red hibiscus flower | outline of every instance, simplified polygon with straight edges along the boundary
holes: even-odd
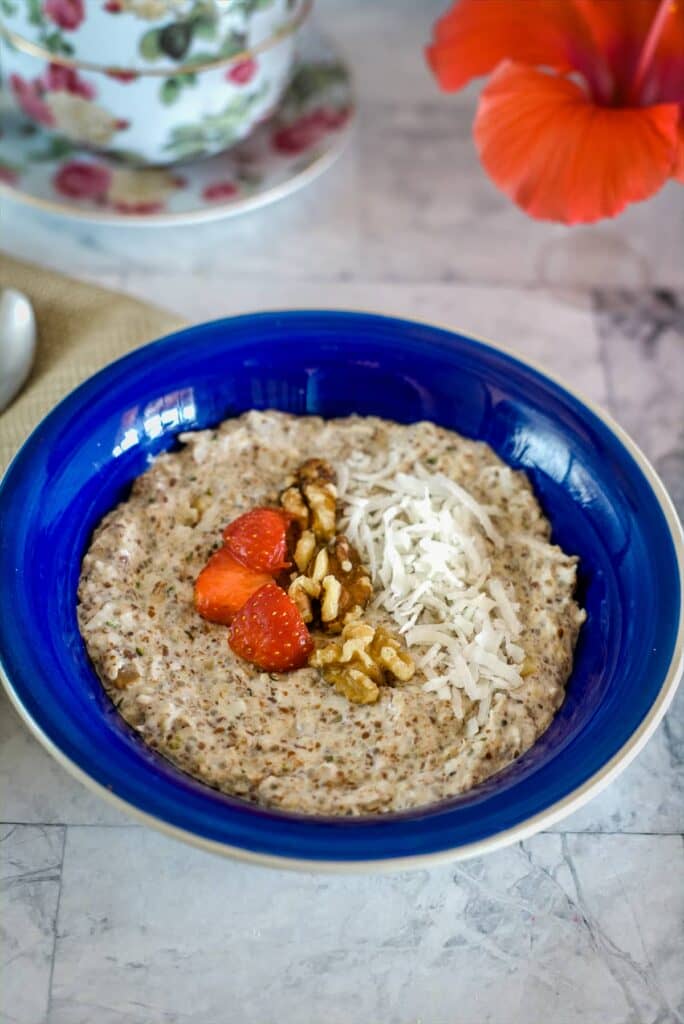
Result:
[[[205,187],[202,194],[204,199],[208,201],[227,199],[234,197],[239,191],[238,187],[231,181],[223,181],[214,183]]]
[[[226,79],[236,84],[243,85],[248,83],[254,76],[257,70],[257,63],[253,58],[248,58],[237,63],[231,66],[225,74]]]
[[[43,7],[44,13],[61,28],[67,30],[74,30],[78,28],[84,19],[85,15],[84,4],[84,0],[45,0]]]
[[[82,97],[88,100],[94,99],[96,92],[94,86],[80,78],[75,69],[55,64],[51,64],[44,75],[42,81],[46,91],[65,91]]]
[[[319,108],[302,116],[290,124],[277,129],[272,136],[272,145],[275,150],[286,155],[295,155],[305,151],[320,142],[328,131],[338,129],[345,124],[349,116],[349,111],[344,109],[338,110]]]
[[[54,118],[52,112],[43,99],[44,91],[39,80],[31,81],[26,81],[16,74],[11,74],[9,81],[12,92],[21,110],[30,118],[49,127],[54,124]]]
[[[483,166],[495,183],[532,217],[569,223],[588,222],[618,214],[626,205],[650,197],[672,176],[684,183],[684,3],[671,0],[528,0],[523,4],[460,0],[436,23],[433,42],[427,49],[427,60],[444,91],[458,90],[476,76],[494,72],[480,99],[474,126],[475,141]]]
[[[111,173],[107,168],[101,165],[80,160],[74,160],[63,164],[53,179],[54,186],[59,193],[70,198],[101,200],[105,197],[111,182]]]

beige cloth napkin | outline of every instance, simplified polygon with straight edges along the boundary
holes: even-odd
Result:
[[[171,314],[120,294],[86,284],[31,265],[15,261],[0,253],[0,287],[14,287],[24,292],[33,303],[38,327],[37,353],[32,373],[23,390],[0,418],[0,474],[4,470],[12,457],[34,427],[56,403],[83,380],[111,361],[144,343],[182,326],[182,322]]]

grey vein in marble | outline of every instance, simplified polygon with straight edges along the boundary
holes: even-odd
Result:
[[[684,915],[684,852],[680,837],[541,835],[517,847],[451,867],[380,877],[322,877],[261,870],[212,858],[144,830],[70,828],[66,847],[50,1024],[186,1024],[217,1024],[238,1019],[244,1024],[447,1024],[580,1024],[664,1024],[683,1020],[684,976],[681,971],[681,926]]]
[[[65,829],[15,826],[0,826],[0,1024],[44,1024],[47,1011]]]
[[[633,434],[662,475],[680,514],[684,516],[684,293],[664,290],[640,292],[610,291],[603,289],[595,293],[597,324],[607,376],[609,403],[624,427]]]
[[[52,823],[117,824],[128,823],[129,819],[68,774],[42,747],[30,734],[13,709],[4,693],[0,691],[0,820],[5,822],[31,824]]]

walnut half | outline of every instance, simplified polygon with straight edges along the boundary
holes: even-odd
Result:
[[[327,632],[340,632],[348,618],[358,618],[372,599],[373,587],[368,571],[361,561],[360,555],[344,535],[337,535],[328,546],[328,573],[336,578],[341,584],[339,602],[334,615],[322,621]]]
[[[294,560],[299,573],[293,576],[288,593],[299,607],[305,622],[311,622],[315,618],[313,601],[320,600],[320,623],[325,632],[340,633],[346,622],[360,616],[372,597],[373,589],[369,575],[356,550],[343,535],[336,536],[325,546],[317,546],[312,531],[306,530],[300,537],[294,553]]]
[[[323,459],[311,458],[303,463],[295,472],[294,481],[282,492],[280,499],[282,506],[292,514],[303,531],[311,531],[317,540],[329,540],[334,536],[336,528],[337,498],[336,475],[332,466]]]
[[[379,686],[393,680],[408,681],[415,673],[415,664],[402,642],[382,627],[375,627],[365,622],[351,621],[344,626],[340,637],[317,648],[310,658],[310,665],[320,669],[325,679],[353,703],[364,704],[377,702],[380,694]]]
[[[311,458],[299,467],[280,497],[281,504],[295,519],[301,529],[293,555],[296,571],[290,577],[289,595],[296,604],[305,623],[316,623],[328,634],[339,634],[338,638],[318,646],[308,663],[320,669],[325,679],[352,703],[367,704],[376,702],[380,695],[379,687],[389,681],[407,681],[414,675],[415,665],[404,644],[385,629],[359,621],[373,594],[372,581],[356,550],[344,535],[336,534],[337,497],[336,476],[333,467],[323,459]]]

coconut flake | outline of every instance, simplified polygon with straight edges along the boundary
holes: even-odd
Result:
[[[409,647],[414,651],[419,668],[429,675],[422,689],[438,700],[449,701],[457,719],[470,714],[466,730],[471,736],[487,721],[494,693],[521,685],[520,667],[525,655],[517,641],[522,630],[513,588],[492,575],[491,555],[503,542],[495,525],[496,507],[482,504],[460,484],[420,463],[399,468],[399,457],[393,452],[377,459],[357,452],[348,461],[345,473],[339,475],[339,491],[344,510],[341,526],[367,562],[376,583],[375,607],[390,614]],[[504,471],[492,477],[492,490],[499,494],[514,493],[514,476]],[[465,699],[476,705],[472,714]]]

